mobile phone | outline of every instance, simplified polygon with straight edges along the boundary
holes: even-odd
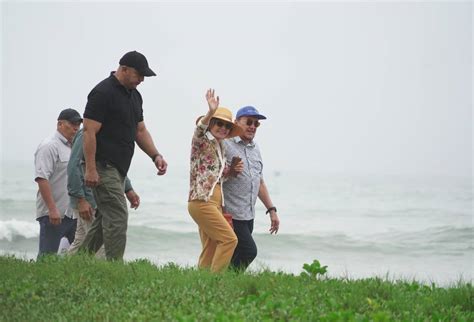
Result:
[[[239,163],[242,159],[240,157],[236,156],[234,156],[231,161],[231,167],[233,167],[237,165],[237,163]]]

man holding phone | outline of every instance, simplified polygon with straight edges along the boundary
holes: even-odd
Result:
[[[267,188],[263,178],[263,163],[258,145],[254,140],[257,128],[260,126],[260,120],[266,119],[265,115],[260,114],[256,108],[251,106],[245,106],[238,110],[235,121],[244,131],[240,137],[235,137],[224,141],[227,160],[232,160],[232,164],[231,169],[236,167],[240,168],[243,167],[242,171],[228,177],[223,186],[225,205],[225,212],[232,215],[233,228],[238,238],[238,244],[234,252],[231,262],[231,266],[237,269],[244,270],[248,267],[255,258],[257,254],[257,248],[252,236],[255,214],[255,204],[258,197],[267,209],[266,213],[270,216],[271,225],[269,230],[271,234],[279,232],[279,220],[276,208],[272,202]]]

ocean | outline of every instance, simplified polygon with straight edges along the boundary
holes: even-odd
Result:
[[[264,175],[281,220],[280,229],[277,235],[269,235],[270,222],[262,204],[258,203],[254,235],[258,248],[258,257],[250,267],[252,271],[267,269],[296,274],[302,273],[303,263],[311,263],[315,258],[328,267],[328,276],[354,279],[376,276],[393,280],[414,280],[448,286],[459,281],[473,281],[473,184],[471,178],[408,176],[364,176],[320,175],[300,172],[273,171]],[[139,166],[133,164],[129,176],[135,189],[141,198],[141,206],[136,210],[130,209],[127,247],[125,254],[125,260],[145,258],[158,265],[172,262],[185,266],[195,266],[201,249],[196,225],[187,212],[188,176],[187,169],[174,169],[171,165],[166,176],[157,177],[151,165]],[[24,259],[35,259],[38,247],[39,226],[35,219],[35,202],[37,186],[33,179],[33,162],[2,163],[0,194],[0,254],[13,254]]]

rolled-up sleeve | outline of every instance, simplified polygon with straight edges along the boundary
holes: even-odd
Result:
[[[197,140],[198,140],[202,139],[205,133],[208,128],[208,125],[202,123],[202,119],[200,119],[197,125],[196,125],[193,138]]]
[[[35,182],[39,177],[44,179],[49,180],[54,171],[58,153],[54,145],[52,144],[43,144],[38,147],[38,149],[35,154]]]
[[[130,180],[128,177],[129,176],[125,177],[125,190],[124,188],[125,193],[126,193],[131,190],[134,190]]]
[[[84,198],[85,196],[84,187],[85,189],[83,174],[81,170],[83,155],[83,150],[82,146],[83,142],[83,136],[82,132],[79,132],[76,137],[73,145],[69,161],[67,168],[68,180],[67,186],[69,195],[78,198]]]

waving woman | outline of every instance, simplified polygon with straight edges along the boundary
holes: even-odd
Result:
[[[232,122],[232,112],[226,108],[219,107],[219,97],[214,97],[214,90],[208,89],[206,96],[209,108],[207,114],[198,119],[192,140],[190,176],[190,189],[188,203],[188,210],[192,218],[198,224],[202,248],[198,266],[202,268],[208,268],[215,273],[224,270],[229,264],[237,243],[237,238],[233,230],[224,217],[222,211],[222,207],[224,203],[221,187],[225,171],[227,173],[224,146],[222,140],[240,135],[243,131],[240,127]]]

